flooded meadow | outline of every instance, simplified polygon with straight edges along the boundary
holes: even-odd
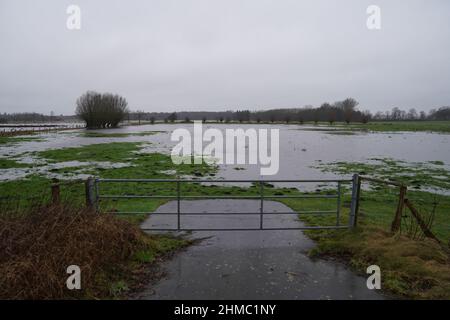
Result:
[[[256,128],[279,129],[280,134],[279,157],[279,172],[275,175],[261,177],[258,165],[219,165],[214,179],[323,179],[350,178],[353,173],[368,174],[390,179],[418,176],[421,179],[409,179],[418,189],[444,194],[450,191],[450,134],[419,132],[367,132],[329,126],[281,125],[260,125]],[[184,128],[192,131],[193,124],[153,124],[155,125],[125,126],[117,129],[95,130],[76,130],[10,138],[0,146],[0,157],[6,164],[0,167],[0,177],[1,181],[21,179],[34,174],[63,179],[86,178],[88,174],[83,171],[92,167],[103,168],[112,168],[128,166],[129,162],[109,161],[98,161],[87,158],[74,161],[49,161],[45,157],[45,151],[81,147],[100,144],[123,143],[138,143],[139,149],[133,151],[141,154],[158,153],[169,155],[175,143],[170,138],[172,131],[177,128]],[[254,128],[254,125],[238,124],[204,124],[205,129],[216,128],[223,131],[228,128]]]

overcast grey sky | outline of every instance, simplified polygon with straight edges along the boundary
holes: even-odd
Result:
[[[130,108],[149,111],[249,109],[265,109],[273,107],[297,107],[331,102],[351,96],[360,102],[360,108],[373,111],[390,109],[394,106],[424,110],[450,104],[450,0],[369,0],[318,0],[131,0],[127,1],[95,0],[27,0],[0,0],[0,112],[20,112],[29,111],[73,114],[77,97],[88,90],[119,93],[127,98]],[[66,29],[67,6],[76,3],[81,9],[81,30]],[[381,7],[381,30],[368,30],[366,9],[371,3]]]

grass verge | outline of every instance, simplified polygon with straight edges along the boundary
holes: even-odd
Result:
[[[335,232],[329,232],[318,234],[310,233],[311,237],[317,241],[317,246],[310,252],[311,256],[328,258],[332,257],[345,262],[358,272],[367,276],[365,272],[369,265],[378,265],[381,270],[382,289],[399,297],[418,299],[450,299],[450,265],[448,250],[443,249],[437,242],[428,239],[417,241],[398,234],[394,235],[379,227],[365,226],[350,230]]]
[[[449,213],[450,207],[449,196],[439,196],[439,204],[436,211],[435,221],[432,230],[444,244],[440,245],[431,239],[413,240],[405,236],[403,232],[396,234],[388,232],[395,211],[397,198],[395,192],[390,194],[384,190],[371,191],[363,190],[360,205],[360,213],[358,217],[358,227],[353,230],[318,230],[304,232],[311,238],[316,241],[317,245],[309,254],[314,257],[337,259],[346,263],[356,272],[366,276],[366,268],[371,265],[377,265],[381,268],[382,284],[382,289],[386,292],[399,297],[417,299],[450,299],[450,251],[446,246],[450,239],[449,229],[450,221]],[[296,211],[313,210],[332,210],[336,204],[332,201],[312,199],[299,201],[292,198],[281,201]],[[321,225],[332,225],[336,223],[336,215],[300,215],[300,219],[308,225],[314,226]],[[346,193],[342,202],[340,224],[345,226],[348,222],[350,203],[350,195]],[[419,197],[427,203],[435,200],[435,195],[425,192],[409,192],[409,197],[418,202]],[[408,219],[405,215],[403,220]]]

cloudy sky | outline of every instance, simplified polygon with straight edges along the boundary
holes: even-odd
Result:
[[[351,96],[360,101],[360,108],[374,111],[390,109],[394,106],[424,110],[450,104],[450,0],[348,0],[344,1],[328,0],[131,0],[127,1],[95,0],[0,0],[0,112],[34,111],[73,114],[77,97],[87,90],[118,93],[126,97],[132,110],[161,111],[183,110],[264,109],[275,107],[296,107],[331,102]],[[368,30],[366,8],[373,3],[381,8],[381,30]],[[81,8],[81,30],[68,30],[66,9],[72,3]]]

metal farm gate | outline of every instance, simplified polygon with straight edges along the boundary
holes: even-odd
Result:
[[[358,204],[358,196],[360,183],[358,175],[354,175],[353,179],[317,180],[243,180],[177,179],[111,179],[89,178],[86,184],[86,196],[88,205],[97,208],[102,200],[139,199],[158,199],[175,200],[177,205],[176,212],[121,211],[116,214],[137,214],[166,215],[177,215],[176,228],[168,228],[146,229],[143,230],[164,231],[236,231],[240,230],[244,231],[261,230],[300,230],[323,229],[337,229],[350,228],[356,226],[356,215]],[[198,200],[202,199],[248,199],[259,200],[260,203],[258,212],[252,212],[238,213],[232,212],[211,213],[199,212],[183,212],[181,206],[181,200]],[[181,216],[185,216],[218,215],[259,215],[259,227],[253,228],[184,228],[181,222]],[[258,186],[258,195],[191,195],[183,194],[181,186],[190,183],[251,183]],[[269,200],[286,199],[335,199],[335,209],[331,210],[317,211],[266,212],[264,209],[264,202]],[[318,214],[327,214],[335,215],[336,219],[334,225],[287,227],[265,227],[264,221],[264,217],[268,215],[275,215],[277,214],[290,214],[297,215]],[[128,195],[102,194],[102,185],[113,183],[136,183],[141,184],[156,183],[160,184],[171,183],[176,185],[175,194],[171,195],[159,195],[155,194],[147,195]],[[271,195],[265,194],[265,183],[292,183],[296,184],[317,183],[336,183],[335,193],[331,194]],[[341,216],[342,184],[351,184],[352,192],[348,223],[342,224],[340,222]]]

